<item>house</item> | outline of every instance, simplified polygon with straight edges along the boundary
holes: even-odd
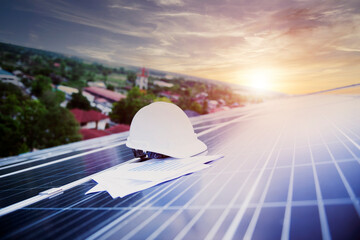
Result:
[[[85,91],[82,91],[82,95],[87,98],[87,99],[91,104],[91,105],[95,107],[96,104],[94,103],[95,97],[95,96]]]
[[[139,87],[139,89],[144,89],[145,91],[148,87],[148,73],[145,68],[142,68],[141,71],[142,72],[138,74],[135,82],[135,85]]]
[[[74,93],[78,93],[79,91],[78,89],[62,85],[57,85],[59,86],[53,86],[53,88],[55,88],[60,91],[64,93],[65,93],[65,100],[59,105],[62,107],[66,107],[68,103],[72,98],[72,94]]]
[[[203,104],[207,99],[208,95],[209,94],[205,92],[201,92],[197,94],[196,94],[194,99],[192,100],[200,104]]]
[[[88,84],[90,87],[93,87],[106,88],[106,86],[104,82],[96,81],[98,82],[93,82],[89,81]]]
[[[105,133],[106,132],[110,134],[113,134],[118,133],[125,132],[130,130],[130,126],[125,124],[118,124],[116,125],[115,125],[107,129],[105,129]]]
[[[83,128],[79,131],[82,136],[83,141],[84,140],[100,137],[109,135],[113,134],[118,133],[129,131],[130,127],[129,125],[122,124],[118,124],[104,130],[100,130]]]
[[[169,91],[163,91],[159,93],[159,96],[163,97],[167,97],[168,98],[173,102],[175,103],[179,101],[181,95],[176,93],[173,93]]]
[[[92,106],[97,108],[102,111],[101,112],[105,114],[109,114],[111,112],[112,108],[112,103],[116,102],[126,97],[125,95],[109,90],[103,88],[95,87],[86,87],[83,92],[82,94],[88,99],[91,105]]]
[[[110,134],[102,130],[90,129],[83,128],[79,130],[79,132],[82,136],[82,140],[86,140],[99,137],[110,135]]]
[[[17,70],[13,71],[13,73],[15,76],[22,77],[23,76],[23,72],[20,70]]]
[[[210,112],[211,112],[218,107],[218,101],[214,100],[210,100],[208,101],[207,102],[208,105],[207,108],[208,106],[207,111]]]
[[[78,89],[62,85],[58,85],[57,87],[57,91],[58,90],[65,93],[65,96],[66,100],[71,100],[72,96],[70,96],[74,93],[78,93],[79,91]]]
[[[126,98],[126,96],[124,95],[113,91],[98,87],[88,87],[84,88],[84,91],[89,93],[93,95],[95,98],[96,101],[96,98],[101,98],[105,99],[109,102],[111,103],[116,102],[124,98]]]
[[[93,100],[92,105],[93,105],[100,110],[101,110],[101,112],[107,115],[112,111],[112,103],[111,103],[105,99],[103,98],[97,98]]]
[[[174,84],[165,82],[166,81],[156,80],[155,80],[153,84],[159,86],[159,87],[163,87],[170,88],[174,86]]]
[[[110,122],[110,121],[109,117],[101,113],[94,110],[87,111],[79,109],[73,109],[71,110],[70,110],[73,114],[78,123],[80,124],[81,128],[91,129],[104,130],[106,126],[106,124]]]
[[[10,83],[16,85],[16,86],[24,88],[24,86],[22,82],[20,81],[18,77],[17,77],[13,74],[0,68],[0,80],[5,83]]]

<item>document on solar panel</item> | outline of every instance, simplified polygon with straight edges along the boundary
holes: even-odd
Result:
[[[97,175],[139,161],[125,145],[128,132],[117,137],[112,135],[53,148],[4,159],[5,164],[0,166],[1,189],[0,239],[293,239],[360,239],[360,96],[353,94],[315,94],[282,98],[191,118],[195,131],[208,148],[207,155],[224,155],[222,159],[213,162],[207,169],[189,174],[128,195],[122,198],[113,198],[107,193],[102,191],[84,194],[98,184],[92,178]]]
[[[89,190],[86,194],[102,191],[107,191],[113,198],[120,197],[124,197],[132,193],[152,187],[166,181],[168,181],[184,175],[202,170],[209,167],[209,164],[204,164],[217,160],[223,156],[217,155],[213,156],[198,156],[180,159],[172,158],[162,159],[164,160],[154,159],[140,162],[125,164],[109,171],[106,171],[91,178],[99,184]]]

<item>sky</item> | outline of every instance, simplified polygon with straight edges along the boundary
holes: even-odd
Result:
[[[263,89],[288,93],[307,93],[356,83],[360,83],[360,0],[338,0],[225,0],[221,1],[205,0],[190,1],[186,0],[132,0],[128,1],[116,0],[47,0],[2,0],[0,4],[0,42],[4,42],[84,57],[91,57],[115,66],[125,64],[139,66],[239,84]]]

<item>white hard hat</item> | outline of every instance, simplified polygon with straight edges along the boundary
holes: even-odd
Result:
[[[184,158],[192,156],[204,151],[208,148],[203,142],[199,140],[194,132],[191,122],[185,113],[177,106],[175,104],[163,102],[155,102],[142,108],[137,112],[132,120],[130,128],[130,133],[127,139],[126,146],[135,150],[141,150],[145,152],[149,152],[156,153],[176,158]]]

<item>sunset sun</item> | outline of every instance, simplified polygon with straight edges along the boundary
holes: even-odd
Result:
[[[253,88],[260,90],[270,90],[272,87],[272,83],[274,76],[274,72],[268,69],[252,69],[252,70],[246,73],[245,76],[244,75],[247,85]]]

